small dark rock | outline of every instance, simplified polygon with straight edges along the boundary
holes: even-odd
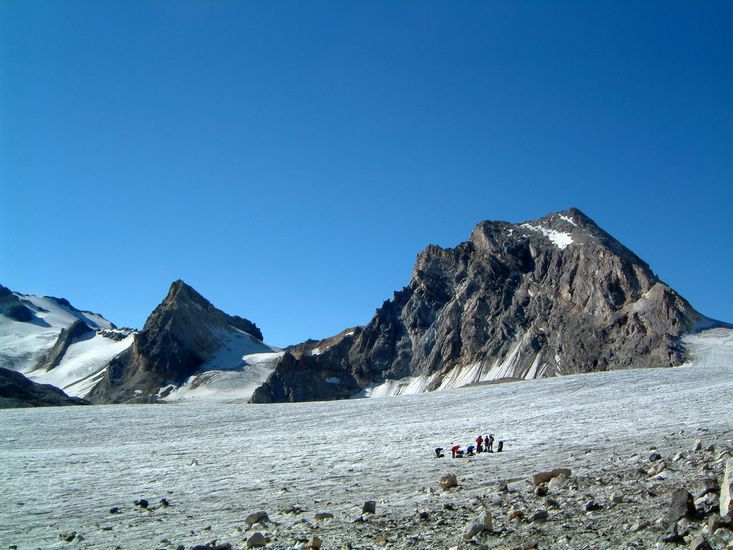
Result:
[[[111,507],[109,511],[110,514],[117,514],[121,513],[120,508],[118,507]]]
[[[426,511],[419,511],[417,515],[420,520],[428,520],[429,518],[429,513]]]
[[[145,499],[141,499],[134,501],[134,505],[142,508],[147,509],[149,505],[148,501]]]
[[[602,505],[593,500],[590,500],[585,504],[584,509],[586,512],[595,511],[599,510],[603,508]]]
[[[372,500],[365,502],[362,508],[362,513],[367,514],[365,513],[374,514],[376,513],[376,501]]]
[[[662,458],[661,454],[655,451],[656,452],[652,452],[649,456],[649,461],[654,462],[661,460]]]
[[[335,518],[333,514],[329,512],[319,512],[321,513],[316,513],[314,517],[316,521],[318,521]]]
[[[547,495],[548,493],[548,489],[546,485],[542,484],[537,486],[534,491],[534,494],[539,497],[543,497]]]
[[[170,506],[170,502],[165,498],[162,498],[159,502],[159,507],[166,507]]]
[[[713,550],[713,548],[705,539],[702,535],[699,535],[693,539],[690,544],[689,549],[692,550]]]
[[[559,502],[553,498],[548,497],[547,499],[546,497],[545,503],[549,506],[555,508],[559,508],[560,506]]]
[[[547,511],[543,509],[539,509],[541,510],[538,510],[531,516],[530,521],[534,523],[543,522],[547,521],[549,517],[549,515]]]
[[[662,536],[660,540],[667,543],[684,543],[684,537],[678,533],[678,528],[676,522],[670,526]]]

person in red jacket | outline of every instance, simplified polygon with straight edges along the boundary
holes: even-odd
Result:
[[[482,447],[484,439],[480,434],[476,439],[476,452],[479,453],[483,452],[483,447]]]
[[[452,458],[456,458],[458,456],[463,456],[463,451],[461,451],[460,446],[461,445],[455,445],[451,447]]]

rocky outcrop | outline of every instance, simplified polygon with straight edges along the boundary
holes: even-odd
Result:
[[[50,385],[44,385],[33,382],[20,373],[0,367],[0,408],[9,408],[51,406],[77,405],[90,404],[83,399],[67,396],[62,390]]]
[[[17,296],[10,290],[0,284],[0,315],[3,315],[13,320],[21,322],[31,322],[34,318],[33,312],[23,304]]]
[[[575,208],[524,224],[484,221],[476,227],[468,241],[448,250],[432,245],[418,255],[410,283],[379,308],[371,322],[335,345],[327,341],[308,344],[298,359],[285,358],[252,400],[257,402],[329,399],[343,397],[345,387],[366,391],[398,379],[411,384],[411,391],[427,391],[510,378],[533,378],[635,367],[667,367],[681,364],[685,358],[681,339],[702,317],[680,296],[656,277],[647,264]],[[349,381],[346,386],[322,384],[326,378]],[[318,356],[307,353],[318,348]]]
[[[87,324],[80,320],[76,320],[68,328],[62,329],[56,342],[50,350],[42,355],[35,369],[51,370],[60,364],[64,356],[71,344],[85,337],[91,337],[96,333]]]
[[[168,384],[179,384],[193,374],[221,348],[229,334],[244,332],[261,341],[262,333],[254,323],[237,316],[229,316],[216,308],[191,287],[179,279],[172,284],[165,299],[152,313],[128,350],[118,356],[111,361],[104,376],[88,395],[89,399],[98,403],[121,402],[143,402],[156,401],[158,389]]]

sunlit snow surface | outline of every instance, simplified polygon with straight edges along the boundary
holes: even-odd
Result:
[[[244,537],[233,533],[249,513],[265,509],[273,519],[285,521],[277,512],[290,503],[304,508],[311,521],[315,512],[329,511],[347,524],[359,516],[364,500],[377,499],[380,512],[411,513],[428,497],[422,489],[435,486],[439,475],[452,470],[479,492],[500,479],[524,476],[549,467],[577,467],[617,455],[624,460],[652,446],[686,448],[702,430],[733,435],[733,330],[714,329],[687,340],[695,359],[681,368],[620,371],[475,387],[387,399],[370,399],[323,403],[256,405],[195,403],[143,406],[111,406],[0,410],[0,474],[4,504],[0,508],[0,545],[18,544],[20,548],[69,547],[57,538],[60,532],[79,531],[85,536],[84,548],[156,548],[163,538],[188,546],[217,538],[237,542]],[[479,434],[490,432],[505,442],[506,453],[481,456],[469,461],[433,458],[433,448],[455,442],[465,445]],[[147,498],[152,504],[165,497],[173,506],[150,513],[132,506],[134,499]],[[120,506],[122,514],[109,515],[112,506]]]

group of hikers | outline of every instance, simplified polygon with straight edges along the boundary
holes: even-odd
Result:
[[[485,453],[503,452],[504,441],[498,441],[496,451],[494,451],[494,443],[495,439],[493,433],[486,436],[479,435],[475,440],[476,444],[469,444],[464,451],[460,445],[452,445],[450,449],[452,458],[462,458],[468,456],[473,456],[478,453],[487,452]],[[445,456],[443,452],[445,450],[441,447],[439,447],[434,449],[436,458],[442,458]]]

